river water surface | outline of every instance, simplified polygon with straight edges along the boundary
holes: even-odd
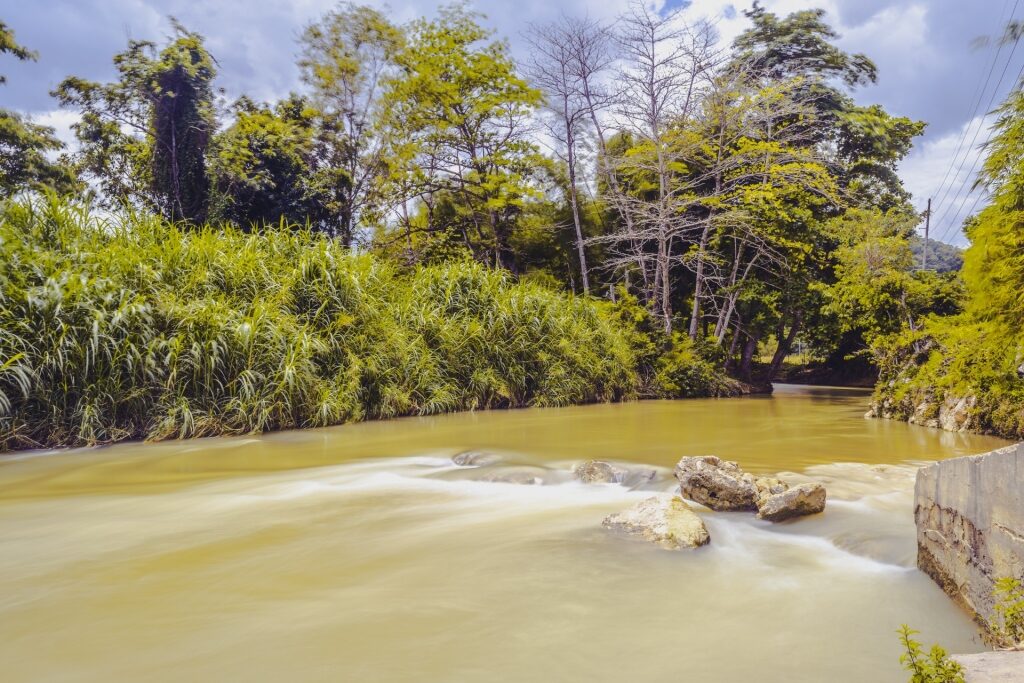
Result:
[[[869,396],[858,390],[779,387],[775,396],[722,400],[669,401],[449,415],[265,435],[0,456],[0,678],[4,681],[672,681],[847,682],[904,681],[895,631],[905,621],[954,652],[984,649],[970,621],[915,566],[912,494],[915,463],[990,450],[1005,441],[862,418]],[[774,526],[745,514],[702,512],[713,539],[708,548],[674,553],[602,530],[601,518],[672,486],[671,467],[682,455],[717,454],[757,473],[786,472],[790,481],[819,480],[830,490],[825,514]],[[571,465],[589,457],[613,460],[637,472],[630,485],[582,485],[571,480]],[[487,452],[476,467],[453,466],[450,456],[469,449]]]

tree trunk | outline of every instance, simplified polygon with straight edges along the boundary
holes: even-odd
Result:
[[[757,350],[759,341],[757,337],[748,333],[746,342],[743,348],[738,374],[741,380],[749,383],[752,379],[753,363],[754,356]]]
[[[776,377],[786,356],[788,355],[794,341],[800,330],[802,321],[802,313],[797,311],[788,333],[784,338],[780,333],[777,347],[770,365],[768,371],[765,382],[770,384]]]
[[[574,151],[575,139],[571,129],[571,124],[566,117],[567,145],[568,149],[567,154],[568,165],[570,202],[576,235],[576,241],[583,291],[584,295],[589,295],[590,288],[587,263],[584,245],[584,240],[578,206],[575,165],[575,156]]]

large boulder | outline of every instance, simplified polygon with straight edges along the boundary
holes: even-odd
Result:
[[[793,518],[822,512],[825,508],[826,498],[826,490],[821,484],[813,483],[805,483],[786,489],[782,492],[766,496],[759,501],[757,516],[762,519],[774,522],[779,522]]]
[[[710,543],[710,536],[702,519],[678,496],[655,496],[639,503],[635,506],[623,512],[613,514],[604,519],[603,525],[607,528],[641,536],[665,549],[674,550],[685,548],[696,548]]]
[[[680,484],[680,491],[684,497],[717,511],[756,511],[759,495],[754,477],[743,472],[735,462],[724,461],[715,456],[683,457],[675,467],[674,474]]]
[[[596,460],[588,460],[573,467],[573,474],[576,479],[584,483],[590,484],[605,483],[617,483],[621,481],[623,473],[619,470],[607,462]]]

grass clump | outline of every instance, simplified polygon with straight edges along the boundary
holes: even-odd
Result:
[[[52,199],[0,205],[0,449],[96,444],[136,438],[163,439],[329,425],[358,420],[484,408],[561,405],[632,398],[642,390],[636,350],[611,304],[575,297],[463,260],[405,270],[371,255],[353,253],[328,238],[302,230],[284,229],[250,233],[229,226],[182,228],[139,212],[100,218],[85,207]]]

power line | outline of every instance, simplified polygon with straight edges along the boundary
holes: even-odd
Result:
[[[964,183],[963,188],[968,188],[968,190],[964,195],[956,212],[943,234],[943,240],[951,230],[958,230],[960,225],[958,221],[962,210],[973,189],[973,185],[969,181],[974,175],[979,162],[985,157],[980,151],[975,157],[975,159],[968,174],[968,181]],[[1015,50],[1018,43],[1015,42],[1007,62],[1002,71],[999,82],[989,101],[988,110],[991,111],[997,94],[1004,78]],[[1019,83],[1024,74],[1024,65],[1022,65],[1018,72],[1016,82]],[[947,206],[946,211],[938,221],[942,221],[952,204]],[[975,139],[971,143],[973,148],[977,135],[975,135]],[[976,206],[978,200],[976,199],[974,206]],[[988,143],[987,139],[983,145]]]
[[[968,124],[961,132],[956,149],[952,157],[939,187],[934,191],[933,196],[941,195],[936,204],[938,209],[942,207],[956,177],[950,178],[950,173],[959,155],[970,129],[970,125],[976,118],[980,105],[993,73],[1004,44],[1000,42],[999,46],[993,55],[986,79],[978,81],[979,88],[972,97],[975,103],[968,119]],[[1010,0],[1004,0],[1004,5],[1000,17],[1000,26],[1006,22],[1004,15]],[[1013,9],[1010,14],[1011,19],[1014,15],[1019,0],[1016,0]],[[947,179],[951,184],[946,188]],[[983,119],[978,125],[983,125]]]

